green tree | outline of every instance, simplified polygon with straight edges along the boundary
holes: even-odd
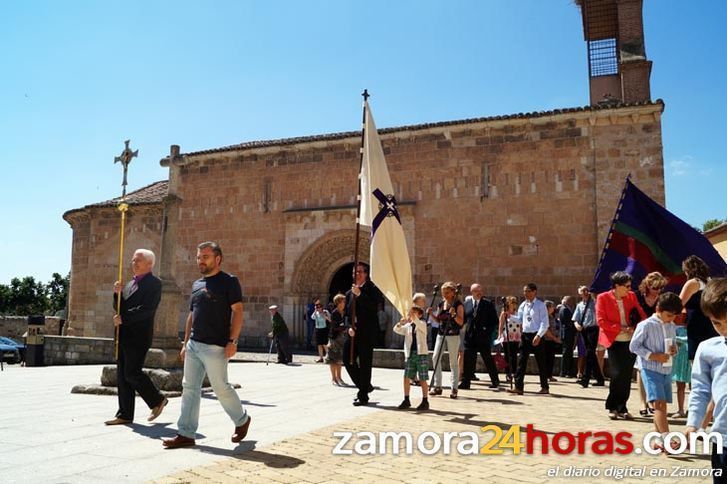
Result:
[[[48,300],[45,285],[41,282],[36,280],[31,276],[27,276],[22,279],[16,278],[12,278],[10,286],[10,297],[9,312],[17,315],[24,316],[34,314],[44,314],[48,307]]]
[[[0,283],[0,314],[10,314],[11,294],[11,290],[9,286]]]
[[[52,315],[66,308],[70,278],[70,272],[66,277],[62,277],[59,273],[53,273],[51,281],[46,285],[46,289],[48,300],[48,305],[49,313]]]
[[[727,220],[713,219],[709,219],[703,223],[702,231],[705,232],[719,226],[724,223],[727,222]]]

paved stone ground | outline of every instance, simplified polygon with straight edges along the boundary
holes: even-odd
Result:
[[[219,482],[609,482],[617,479],[603,475],[610,467],[620,470],[665,469],[669,474],[676,465],[692,470],[709,468],[709,456],[592,455],[542,455],[537,445],[535,455],[513,455],[509,449],[502,455],[425,455],[415,449],[413,455],[394,454],[390,441],[385,455],[333,455],[338,440],[332,432],[412,432],[415,438],[423,432],[476,432],[481,446],[494,434],[479,431],[484,425],[494,425],[506,431],[514,425],[526,426],[529,422],[552,437],[557,432],[632,431],[635,445],[654,426],[649,419],[611,422],[603,409],[604,388],[583,389],[572,383],[553,383],[549,397],[528,393],[520,397],[490,390],[482,381],[453,401],[445,396],[431,398],[431,411],[424,413],[394,410],[401,399],[401,371],[374,369],[374,383],[379,387],[372,395],[373,406],[358,409],[350,405],[355,390],[330,386],[327,367],[317,363],[287,366],[256,362],[262,355],[238,354],[238,359],[247,362],[230,364],[230,380],[243,385],[239,393],[253,420],[247,440],[236,446],[229,441],[231,423],[214,398],[203,398],[197,447],[164,451],[159,438],[173,435],[181,403],[175,398],[155,423],[146,423],[147,408],[137,399],[137,422],[127,427],[106,427],[101,423],[115,412],[115,397],[69,394],[73,384],[94,382],[100,377],[101,365],[37,368],[6,366],[0,377],[0,481],[9,482]],[[568,468],[599,470],[600,477],[564,477]],[[666,478],[659,482],[709,482],[707,477]],[[657,482],[654,477],[622,479],[618,482]],[[420,402],[420,388],[412,387],[412,404]],[[535,378],[528,378],[527,392],[538,390]],[[673,430],[683,429],[683,422],[675,422]],[[558,478],[547,474],[560,467]],[[312,361],[314,357],[304,356],[295,360]]]

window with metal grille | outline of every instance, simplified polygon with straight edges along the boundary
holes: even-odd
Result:
[[[615,38],[588,41],[588,46],[590,73],[591,77],[619,74],[618,73],[617,43]]]

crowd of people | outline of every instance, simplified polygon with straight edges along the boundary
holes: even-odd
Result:
[[[495,302],[485,298],[480,283],[471,284],[467,297],[461,300],[461,286],[451,282],[442,283],[440,303],[427,305],[425,293],[414,293],[411,311],[394,326],[394,332],[404,337],[404,397],[398,409],[411,409],[410,391],[412,386],[421,386],[422,399],[416,410],[430,409],[429,397],[443,395],[443,358],[447,356],[450,370],[449,397],[456,400],[459,390],[468,390],[477,378],[475,371],[478,354],[482,357],[493,390],[501,390],[500,372],[504,373],[511,395],[524,395],[529,356],[535,355],[540,387],[537,394],[550,394],[550,382],[555,382],[556,355],[561,354],[558,378],[570,380],[583,387],[608,385],[604,406],[610,419],[634,420],[628,406],[635,374],[640,403],[639,416],[653,419],[655,429],[663,436],[653,444],[662,451],[677,443],[665,441],[669,430],[668,419],[687,419],[689,432],[704,430],[714,421],[711,428],[727,437],[726,386],[717,388],[727,374],[727,279],[709,279],[708,266],[696,256],[690,256],[682,264],[687,280],[679,294],[664,291],[670,281],[657,271],[647,274],[634,289],[631,274],[620,271],[610,275],[611,289],[595,295],[585,285],[578,288],[579,303],[574,296],[564,296],[559,303],[538,298],[538,285],[531,283],[524,285],[522,301],[513,295],[500,298],[498,316]],[[370,364],[370,353],[362,359],[359,352],[354,373],[349,372],[360,392],[354,404],[367,404],[370,385],[370,367],[362,380],[359,371]],[[713,449],[714,467],[724,469],[724,454]],[[674,385],[676,389],[676,411],[668,413]],[[340,297],[342,311],[352,301],[349,295]],[[691,386],[692,397],[688,406],[685,401],[687,386]],[[373,346],[373,337],[363,344],[369,351]],[[430,365],[430,341],[434,345]],[[376,321],[372,309],[367,317]],[[430,368],[435,373],[428,384]]]
[[[584,386],[606,386],[606,373],[609,379],[605,408],[612,420],[635,418],[628,410],[633,374],[637,375],[642,418],[653,416],[654,427],[665,437],[669,433],[668,418],[687,418],[687,433],[710,428],[727,438],[727,278],[710,279],[708,266],[699,258],[691,255],[681,264],[687,279],[679,294],[664,291],[669,281],[657,271],[646,275],[634,292],[630,273],[618,272],[611,275],[611,288],[595,297],[585,285],[578,288],[579,302],[572,296],[564,296],[559,304],[539,298],[536,283],[524,284],[522,302],[512,295],[499,298],[499,318],[496,303],[484,297],[482,286],[475,282],[462,302],[460,285],[448,281],[441,285],[441,301],[427,304],[425,293],[414,293],[408,314],[394,325],[393,331],[403,337],[405,361],[403,387],[405,395],[398,409],[410,409],[410,386],[421,386],[422,399],[416,410],[430,409],[429,397],[443,395],[443,360],[446,348],[449,365],[449,397],[455,399],[477,379],[475,372],[478,355],[482,357],[493,390],[501,390],[500,372],[504,372],[511,395],[523,395],[530,354],[535,355],[541,394],[550,394],[550,383],[555,381],[556,354],[561,353],[559,377]],[[169,449],[195,445],[202,382],[206,373],[219,401],[234,424],[232,442],[239,442],[246,436],[251,420],[227,378],[227,363],[237,350],[237,339],[242,327],[241,287],[236,277],[221,271],[222,251],[216,243],[206,242],[198,245],[197,264],[203,277],[194,282],[180,358],[184,361],[182,404],[177,435],[162,442]],[[354,406],[369,405],[374,345],[381,344],[381,294],[368,277],[368,266],[358,263],[350,291],[335,295],[327,309],[316,299],[309,317],[319,362],[329,363],[332,385],[347,386],[341,375],[343,365],[357,390]],[[140,248],[132,258],[133,279],[123,287],[118,281],[114,287],[115,325],[120,328],[118,370],[119,408],[107,425],[130,424],[134,419],[134,392],[138,392],[151,410],[150,421],[158,417],[169,402],[140,370],[151,343],[154,314],[161,298],[161,281],[153,275],[154,253]],[[287,325],[275,305],[269,307],[272,329],[268,337],[277,345],[278,363],[292,362]],[[725,470],[725,453],[714,447],[713,467]],[[674,384],[677,389],[677,412],[667,414]],[[429,380],[429,350],[433,342],[433,379]],[[664,440],[655,444],[664,451],[675,444]],[[685,401],[687,385],[692,386],[689,405]]]

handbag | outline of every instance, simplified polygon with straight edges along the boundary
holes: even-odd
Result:
[[[501,350],[498,349],[497,353],[493,356],[493,359],[498,370],[499,371],[504,371],[507,367],[507,363],[503,355],[502,354]]]

